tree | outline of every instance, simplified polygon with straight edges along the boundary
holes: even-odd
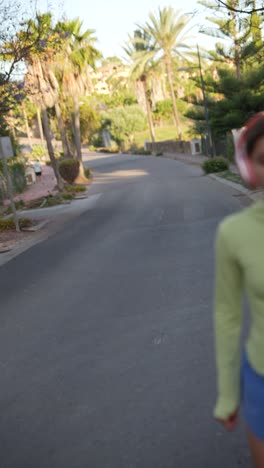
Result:
[[[155,74],[155,70],[157,69],[157,63],[153,61],[153,47],[150,42],[150,38],[146,31],[141,29],[137,29],[134,34],[134,38],[129,37],[129,40],[124,48],[128,58],[130,67],[129,79],[134,83],[141,83],[142,85],[148,120],[149,129],[152,142],[155,142],[155,131],[152,113],[152,102],[151,97],[152,79]]]
[[[233,12],[245,15],[250,15],[250,16],[255,13],[260,14],[264,13],[264,8],[263,1],[258,2],[258,6],[255,1],[253,1],[245,0],[238,5],[230,3],[230,2],[222,0],[217,0],[219,6],[224,8],[228,10],[229,12]]]
[[[57,99],[57,89],[55,89],[51,80],[49,63],[62,46],[64,40],[61,36],[52,26],[52,18],[51,14],[37,15],[36,21],[30,20],[26,23],[31,37],[37,37],[38,39],[35,44],[35,47],[30,50],[25,58],[27,66],[27,72],[25,81],[27,90],[34,101],[41,109],[41,113],[43,128],[49,155],[59,190],[63,189],[63,182],[59,172],[52,143],[52,137],[47,110],[53,107]],[[26,47],[27,41],[23,31],[19,33],[19,40],[24,41]]]
[[[191,18],[175,10],[171,7],[166,7],[162,9],[159,9],[157,14],[151,13],[149,16],[149,20],[143,28],[153,41],[153,46],[155,53],[152,55],[159,57],[162,52],[162,60],[166,70],[170,93],[173,105],[173,115],[179,139],[181,139],[182,134],[180,121],[174,89],[173,78],[173,67],[172,65],[174,56],[182,56],[189,48],[187,44],[187,33],[186,28]]]
[[[240,81],[231,70],[223,70],[219,71],[219,80],[216,86],[216,91],[222,95],[222,99],[211,103],[210,115],[211,125],[215,134],[223,134],[236,128],[241,128],[250,117],[263,110],[264,94],[264,72],[262,66],[257,70],[252,70],[244,74]]]
[[[25,19],[28,15],[19,2],[2,0],[0,3],[0,107],[3,118],[7,120],[13,134],[15,133],[14,116],[17,112],[17,108],[21,107],[21,103],[25,97],[25,93],[22,84],[18,78],[23,74],[23,64],[28,56],[36,47],[43,33],[41,29],[32,36],[29,24]]]
[[[146,117],[144,113],[141,108],[137,105],[131,105],[133,106],[122,107],[111,110],[103,114],[103,128],[107,129],[118,144],[123,144],[127,139],[131,143],[133,143],[134,135],[137,132],[143,131],[147,128],[146,121]]]
[[[57,72],[62,86],[62,90],[64,94],[72,99],[74,111],[73,114],[73,124],[75,144],[78,159],[80,163],[80,176],[79,180],[85,179],[82,160],[81,141],[80,118],[80,107],[79,98],[91,91],[91,79],[89,75],[89,67],[95,67],[96,60],[102,56],[95,46],[96,39],[93,30],[87,30],[82,33],[82,22],[78,18],[75,20],[62,22],[57,25],[57,29],[64,32],[67,36],[66,46],[61,55],[61,59],[57,68]]]
[[[237,13],[233,7],[239,7],[241,0],[227,0],[227,5],[233,8],[229,12],[219,4],[209,3],[206,1],[199,2],[215,14],[207,18],[217,28],[206,28],[201,32],[228,41],[227,45],[221,42],[216,43],[215,51],[210,51],[210,58],[219,64],[225,65],[228,64],[236,68],[237,79],[241,79],[242,74],[249,60],[252,66],[252,57],[259,53],[263,48],[263,44],[261,36],[261,25],[263,20],[257,13],[253,13],[250,17],[245,18],[244,15]]]
[[[80,127],[82,140],[86,143],[90,143],[92,137],[100,130],[101,126],[101,121],[100,116],[93,105],[87,99],[83,99],[81,103],[80,112]]]

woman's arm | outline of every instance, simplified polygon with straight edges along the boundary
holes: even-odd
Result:
[[[226,229],[229,225],[225,221],[220,227],[218,232],[216,244],[216,269],[215,292],[215,312],[214,316],[215,324],[216,352],[218,383],[218,399],[214,413],[215,417],[224,420],[228,419],[238,408],[240,403],[240,341],[242,318],[242,273],[241,268],[231,248],[228,233]]]

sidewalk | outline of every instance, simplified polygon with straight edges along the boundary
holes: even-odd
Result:
[[[36,181],[36,183],[28,187],[23,193],[16,196],[15,199],[17,201],[22,201],[26,204],[30,202],[49,195],[53,193],[53,195],[57,193],[56,186],[56,179],[52,168],[44,165],[42,167],[42,175],[40,179]]]

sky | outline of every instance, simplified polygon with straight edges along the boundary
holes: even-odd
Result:
[[[85,28],[96,30],[96,35],[98,39],[98,48],[103,52],[104,56],[111,56],[115,55],[122,56],[122,45],[127,37],[128,33],[132,34],[135,28],[135,23],[144,23],[147,19],[148,15],[150,11],[157,11],[158,7],[172,6],[176,9],[182,9],[184,6],[184,12],[193,12],[199,9],[201,13],[193,20],[194,30],[198,31],[198,24],[204,23],[205,13],[202,6],[198,5],[196,0],[173,1],[167,0],[67,0],[36,0],[39,8],[43,11],[47,11],[47,6],[52,9],[55,15],[62,15],[64,11],[68,18],[80,17],[83,21]],[[201,34],[198,40],[203,46],[211,42],[209,37]],[[197,42],[196,38],[193,43]]]

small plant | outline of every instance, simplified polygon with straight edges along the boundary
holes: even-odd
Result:
[[[80,165],[79,161],[78,161],[74,159],[65,159],[61,161],[60,160],[59,167],[60,174],[64,180],[70,184],[72,184],[76,179],[79,173],[79,169]]]
[[[11,218],[4,219],[0,219],[0,231],[11,231],[16,229],[15,222],[13,217],[9,217]],[[31,219],[27,218],[23,218],[19,220],[19,225],[21,229],[30,227],[33,225],[33,221]]]
[[[91,176],[91,172],[89,168],[85,168],[85,175],[88,180]]]
[[[163,156],[163,152],[157,152],[156,155],[156,157],[160,157]]]
[[[215,158],[205,161],[202,166],[203,170],[205,173],[206,174],[214,173],[223,172],[229,169],[229,165],[228,161],[224,158],[220,157],[216,157],[218,158]]]

